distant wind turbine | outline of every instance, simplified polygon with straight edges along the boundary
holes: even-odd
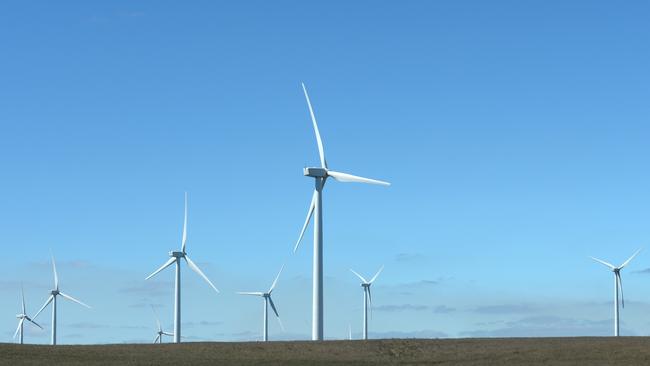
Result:
[[[151,278],[174,263],[176,264],[174,308],[174,343],[181,343],[181,259],[184,259],[190,268],[200,276],[218,293],[219,291],[208,278],[189,257],[186,252],[187,230],[187,218],[188,214],[187,203],[187,193],[185,193],[185,204],[183,228],[182,234],[181,251],[170,251],[169,253],[170,259],[145,279],[146,280]]]
[[[33,320],[27,315],[26,310],[24,294],[24,291],[21,284],[21,313],[16,315],[19,320],[18,326],[15,333],[13,336],[14,340],[19,333],[19,343],[22,344],[24,343],[24,322],[27,321],[33,324],[41,329],[44,329],[40,325]]]
[[[304,93],[308,106],[317,142],[321,166],[304,168],[304,175],[315,179],[315,187],[306,219],[295,247],[294,252],[296,251],[304,235],[306,229],[313,215],[314,221],[313,274],[312,340],[323,340],[323,250],[322,194],[328,176],[340,182],[355,182],[388,186],[390,183],[329,170],[325,156],[323,145],[314,113],[305,85],[302,84]]]
[[[74,302],[88,308],[92,308],[91,307],[67,294],[66,294],[59,290],[59,285],[58,276],[55,263],[54,257],[52,255],[52,262],[54,277],[54,287],[45,303],[35,315],[34,319],[52,302],[52,314],[51,337],[51,345],[56,345],[57,341],[57,298],[59,295],[66,299]]]
[[[629,258],[619,266],[617,267],[609,263],[599,259],[592,257],[590,258],[606,266],[614,273],[615,277],[614,305],[614,336],[619,336],[619,319],[620,321],[619,312],[619,288],[621,295],[621,304],[624,309],[624,301],[622,283],[620,271],[622,269],[642,250],[639,249]]]
[[[280,270],[272,284],[270,288],[267,292],[237,292],[237,294],[244,295],[259,296],[264,299],[263,316],[263,341],[266,342],[268,341],[268,305],[270,304],[272,309],[281,325],[282,327],[282,324],[276,307],[271,296],[274,289],[282,272],[284,265],[283,265]]]
[[[166,332],[163,330],[160,322],[153,306],[151,308],[153,313],[156,320],[157,328],[156,336],[153,342],[154,344],[157,343],[162,344],[162,336],[164,335],[169,336],[173,336],[173,334],[168,332]]]
[[[372,299],[370,287],[377,278],[382,271],[384,267],[382,266],[374,276],[368,281],[362,276],[353,270],[351,269],[349,270],[353,273],[362,281],[361,286],[364,290],[363,311],[363,339],[366,340],[368,339],[368,306],[369,304],[372,312]]]

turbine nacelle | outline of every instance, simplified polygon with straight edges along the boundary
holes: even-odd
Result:
[[[316,167],[307,167],[303,169],[303,173],[305,177],[306,176],[317,178],[326,178],[328,175],[328,169]]]
[[[169,254],[170,257],[181,258],[185,257],[186,255],[187,254],[181,251],[170,251]]]
[[[56,296],[59,295],[60,291],[58,290],[51,290],[51,294],[52,296]]]

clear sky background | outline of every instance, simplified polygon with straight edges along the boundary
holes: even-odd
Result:
[[[318,152],[300,82],[304,81],[310,91],[331,169],[392,181],[391,188],[329,182],[325,192],[325,337],[346,338],[348,325],[360,336],[362,291],[350,268],[370,276],[383,264],[386,268],[373,287],[372,337],[425,337],[611,335],[613,275],[589,258],[590,254],[618,264],[650,241],[650,106],[650,5],[643,1],[420,1],[251,2],[238,3],[149,1],[73,2],[30,1],[0,4],[0,232],[4,260],[0,272],[0,339],[10,343],[17,322],[20,282],[24,283],[28,312],[36,313],[53,285],[49,252],[57,256],[61,289],[94,307],[92,311],[62,300],[59,310],[60,343],[150,342],[154,336],[153,304],[167,330],[172,328],[173,272],[170,268],[147,283],[143,279],[166,260],[168,251],[180,247],[184,190],[190,192],[188,252],[222,292],[216,295],[198,276],[184,268],[183,329],[187,340],[258,340],[261,336],[262,300],[234,295],[234,291],[266,290],[282,263],[287,264],[274,297],[286,330],[271,319],[271,339],[306,339],[311,329],[311,228],[299,252],[291,254],[309,204],[313,181],[302,176],[302,167],[318,165]],[[649,247],[622,272],[627,305],[622,312],[622,335],[650,335],[650,251]],[[50,309],[38,317],[46,331],[26,327],[26,342],[48,343]]]

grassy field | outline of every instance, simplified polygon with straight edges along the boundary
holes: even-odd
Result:
[[[151,345],[108,345],[86,346],[48,346],[0,344],[0,365],[196,365],[321,365],[330,364],[363,365],[399,364],[436,365],[611,365],[621,362],[630,365],[650,365],[650,338],[640,337],[611,338],[599,337],[595,338],[530,338],[508,339],[381,340],[361,341],[293,342],[249,343],[198,343]]]

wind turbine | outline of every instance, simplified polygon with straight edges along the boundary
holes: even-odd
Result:
[[[54,277],[54,287],[45,303],[35,315],[34,319],[52,302],[52,314],[51,337],[51,345],[56,345],[57,339],[57,298],[59,295],[66,299],[74,302],[90,309],[91,307],[67,294],[66,294],[59,290],[59,284],[57,272],[54,258],[52,255],[52,262]]]
[[[153,342],[154,344],[157,343],[162,344],[162,336],[165,335],[169,336],[173,336],[173,334],[168,332],[163,331],[162,327],[154,308],[153,309],[153,305],[151,308],[157,323],[157,333],[156,331],[157,336],[155,338]]]
[[[364,292],[363,317],[363,339],[366,340],[368,339],[368,307],[369,303],[372,312],[372,298],[370,288],[372,284],[377,278],[382,271],[384,267],[382,266],[374,276],[368,281],[362,276],[353,270],[351,269],[349,270],[353,273],[362,281],[361,286]]]
[[[21,313],[16,315],[19,320],[18,326],[15,333],[13,337],[15,339],[19,333],[19,343],[22,345],[24,341],[24,324],[25,320],[33,324],[41,329],[44,329],[40,325],[33,320],[27,315],[26,310],[24,294],[24,291],[21,285]]]
[[[313,259],[312,330],[312,340],[323,340],[323,233],[322,210],[322,192],[328,176],[340,182],[356,182],[370,184],[375,184],[389,186],[390,183],[329,170],[325,156],[323,145],[314,113],[304,82],[302,86],[309,110],[314,129],[318,147],[321,166],[304,168],[304,175],[315,179],[315,187],[306,219],[295,247],[294,252],[296,251],[304,235],[306,229],[313,215],[314,217],[314,230]]]
[[[284,264],[280,270],[272,284],[270,288],[267,292],[237,292],[237,294],[244,295],[260,296],[264,299],[263,316],[263,341],[266,342],[268,341],[268,305],[270,304],[272,309],[276,316],[279,322],[280,320],[279,315],[271,296],[284,267]]]
[[[174,343],[180,343],[181,339],[181,259],[184,259],[190,268],[200,276],[218,293],[219,291],[208,278],[189,257],[186,252],[187,230],[187,215],[188,211],[187,206],[187,193],[185,193],[185,204],[183,228],[182,234],[181,251],[170,251],[169,253],[170,259],[145,279],[148,280],[166,268],[175,263],[176,264],[175,281],[174,322]]]
[[[620,271],[622,269],[642,250],[639,249],[629,258],[619,266],[617,267],[609,263],[599,259],[592,257],[590,258],[608,267],[614,273],[615,279],[614,304],[614,336],[619,336],[619,288],[621,295],[621,304],[624,309],[624,303],[622,283]]]

